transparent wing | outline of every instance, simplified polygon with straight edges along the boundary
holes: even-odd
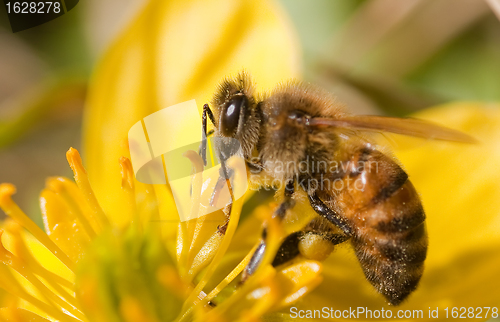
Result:
[[[428,139],[441,140],[469,143],[479,143],[476,139],[462,132],[444,127],[431,122],[412,118],[401,118],[377,116],[360,115],[362,116],[348,116],[336,119],[328,118],[311,118],[308,125],[319,127],[328,127],[348,129],[363,131],[382,132],[387,132]]]

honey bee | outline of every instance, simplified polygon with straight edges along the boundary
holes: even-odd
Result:
[[[296,194],[301,190],[307,194],[309,203],[319,216],[300,231],[293,233],[285,238],[273,262],[274,266],[283,264],[300,254],[307,257],[319,252],[313,248],[326,243],[333,245],[350,241],[367,280],[393,305],[398,305],[416,288],[422,275],[428,246],[424,210],[418,194],[405,172],[394,158],[380,151],[375,144],[363,136],[363,132],[387,132],[431,139],[473,143],[474,139],[463,133],[417,119],[350,115],[330,94],[310,85],[292,81],[278,85],[270,94],[258,96],[249,75],[243,72],[233,78],[227,78],[219,86],[212,103],[213,110],[205,103],[203,111],[203,130],[207,135],[207,115],[215,127],[212,133],[215,137],[237,139],[240,143],[246,163],[251,172],[276,179],[284,183],[283,200],[275,211],[274,216],[282,219],[296,204]],[[253,273],[261,261],[265,250],[265,228],[263,239],[243,273],[243,280]],[[202,146],[201,153],[205,159],[206,148]],[[313,243],[317,239],[324,243]],[[332,164],[341,165],[333,168]]]

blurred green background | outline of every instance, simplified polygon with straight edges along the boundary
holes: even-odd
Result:
[[[402,116],[441,103],[453,101],[500,101],[500,23],[494,11],[494,0],[280,0],[282,5],[297,33],[303,53],[303,79],[327,88],[356,113]],[[59,175],[72,176],[65,159],[65,153],[70,146],[80,148],[81,120],[87,82],[97,59],[113,38],[138,10],[144,1],[138,0],[82,0],[77,7],[61,17],[38,27],[12,34],[4,7],[0,11],[0,182],[11,182],[19,188],[14,200],[40,224],[40,212],[37,200],[46,177]]]

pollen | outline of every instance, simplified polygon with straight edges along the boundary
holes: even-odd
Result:
[[[315,234],[308,234],[300,240],[298,247],[300,252],[305,258],[319,261],[323,261],[331,254],[334,249],[334,245],[329,241]]]

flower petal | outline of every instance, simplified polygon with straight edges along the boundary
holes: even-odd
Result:
[[[427,216],[427,223],[430,242],[427,266],[430,270],[434,266],[446,264],[467,252],[490,246],[494,243],[500,242],[500,191],[497,186],[500,179],[500,151],[498,147],[500,140],[500,104],[465,103],[454,103],[428,110],[414,116],[440,123],[446,126],[464,131],[480,141],[478,145],[468,145],[443,142],[428,142],[415,149],[395,152],[404,166],[421,197]]]

